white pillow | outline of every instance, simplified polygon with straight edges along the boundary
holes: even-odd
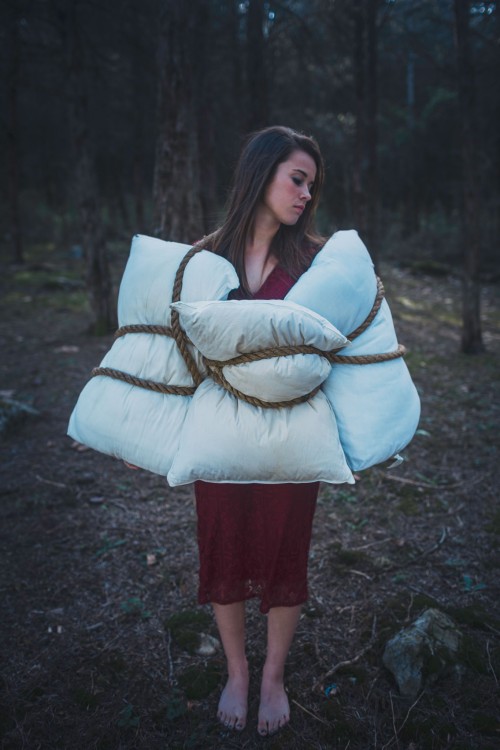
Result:
[[[256,352],[273,347],[296,345],[310,345],[322,351],[327,351],[345,346],[349,341],[325,319],[308,309],[292,302],[280,300],[241,300],[217,302],[179,303],[170,306],[179,312],[181,326],[196,348],[209,360],[228,361],[240,355]],[[252,362],[223,366],[222,371],[229,384],[242,393],[270,402],[277,402],[294,399],[311,392],[324,381],[329,374],[331,367],[327,359],[318,354],[307,353],[273,357]]]
[[[271,409],[252,406],[236,398],[208,378],[198,388],[193,398],[182,432],[179,449],[167,478],[170,485],[175,486],[190,483],[198,479],[220,483],[305,483],[319,480],[332,483],[355,483],[339,441],[335,418],[327,400],[321,391],[309,401],[289,408]]]
[[[104,376],[99,376],[90,380],[84,388],[70,418],[68,434],[76,440],[101,452],[124,459],[141,467],[163,475],[167,474],[177,449],[180,434],[191,397],[159,393]],[[119,325],[148,324],[171,326],[170,304],[175,276],[180,263],[191,246],[138,235],[133,240],[130,255],[121,283],[118,302]],[[148,333],[129,333],[115,341],[99,366],[122,371],[134,376],[166,385],[193,386],[192,378],[174,340],[167,336]],[[208,251],[201,251],[190,260],[184,272],[181,299],[188,301],[203,298],[225,298],[231,290],[239,285],[237,274],[229,261]],[[201,372],[204,368],[202,358],[194,348],[189,348]]]
[[[400,359],[368,365],[333,364],[331,372],[322,387],[336,415],[340,438],[349,465],[354,472],[389,459],[409,443],[417,428],[420,414],[420,400],[404,360]],[[317,255],[311,267],[292,288],[286,298],[309,307],[325,317],[347,335],[362,323],[370,311],[376,295],[376,281],[371,260],[367,250],[354,230],[337,232]],[[388,304],[385,298],[372,324],[339,355],[349,356],[386,353],[396,350],[398,342]]]

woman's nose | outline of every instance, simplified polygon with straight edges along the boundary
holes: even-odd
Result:
[[[306,186],[304,186],[301,194],[301,198],[306,201],[309,201],[311,198],[311,194],[309,188]]]

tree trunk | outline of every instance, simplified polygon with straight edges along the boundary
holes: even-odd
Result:
[[[465,353],[478,353],[484,351],[484,345],[482,339],[480,311],[480,290],[479,277],[481,238],[481,213],[480,178],[478,166],[478,148],[477,137],[478,127],[476,111],[476,89],[470,41],[470,0],[454,0],[458,85],[462,158],[462,168],[461,197],[463,209],[461,213],[462,221],[462,235],[464,266],[463,270],[462,305],[462,329],[461,350]]]
[[[366,206],[364,186],[365,156],[365,43],[364,0],[353,0],[354,46],[354,74],[356,109],[356,122],[353,179],[353,207],[355,224],[361,234],[365,235],[366,225]]]
[[[216,201],[216,179],[214,113],[213,106],[217,99],[212,90],[211,59],[210,53],[211,25],[210,7],[208,2],[201,2],[199,11],[196,18],[195,41],[195,76],[197,140],[199,159],[199,198],[202,211],[202,234],[207,234],[214,229],[214,225]]]
[[[19,139],[18,116],[18,97],[21,45],[19,29],[20,18],[18,2],[14,2],[10,10],[11,16],[10,33],[7,37],[9,45],[9,62],[7,86],[8,90],[7,137],[8,186],[10,217],[10,231],[12,242],[14,263],[23,263],[24,259],[22,236],[19,207]]]
[[[248,113],[247,125],[249,130],[253,130],[265,127],[269,121],[268,87],[264,35],[264,21],[265,7],[264,0],[250,0],[248,5],[247,18],[247,71]]]
[[[91,154],[90,134],[88,125],[89,117],[85,82],[84,51],[79,22],[77,15],[78,5],[76,1],[70,5],[64,17],[68,58],[69,90],[68,95],[71,136],[75,162],[74,168],[76,193],[82,234],[82,241],[86,265],[86,282],[94,318],[92,332],[99,335],[109,332],[116,327],[115,305],[104,234],[100,214],[94,163]]]
[[[229,56],[231,68],[231,92],[233,101],[234,123],[233,127],[235,132],[240,133],[242,129],[241,125],[242,121],[242,116],[244,108],[242,104],[242,92],[243,88],[242,83],[243,78],[242,71],[242,51],[240,42],[239,23],[239,0],[229,0]]]
[[[156,151],[153,193],[154,213],[154,232],[156,236],[174,241],[194,242],[203,235],[204,224],[200,196],[196,111],[194,104],[194,57],[197,53],[192,42],[197,14],[200,8],[200,0],[186,4],[183,0],[165,0],[161,6],[160,28],[158,53],[159,69],[158,109],[159,127]]]
[[[367,57],[366,100],[366,133],[367,155],[367,178],[366,183],[367,197],[367,230],[366,235],[369,251],[376,266],[378,261],[378,204],[379,200],[378,163],[378,49],[377,16],[378,0],[366,0]]]
[[[418,231],[418,218],[417,195],[415,182],[416,178],[416,146],[415,95],[415,53],[409,49],[407,58],[406,81],[406,94],[408,139],[407,152],[405,182],[406,180],[406,190],[404,212],[403,234],[406,238]]]

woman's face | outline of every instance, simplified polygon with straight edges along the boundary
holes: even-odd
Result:
[[[297,150],[292,152],[287,160],[279,164],[271,181],[266,189],[259,213],[261,217],[266,217],[278,223],[292,226],[296,223],[302,214],[308,201],[311,200],[311,189],[316,176],[317,169],[313,158],[304,151]]]

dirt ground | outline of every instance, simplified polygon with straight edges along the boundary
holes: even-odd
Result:
[[[111,337],[93,338],[86,333],[89,320],[78,262],[59,257],[49,248],[33,248],[26,268],[7,268],[1,277],[1,395],[32,406],[39,412],[13,424],[1,441],[0,530],[1,559],[0,724],[1,747],[7,750],[74,750],[262,748],[290,750],[473,750],[500,747],[500,644],[498,463],[500,314],[499,287],[485,287],[483,301],[486,354],[470,358],[458,353],[460,330],[460,284],[457,278],[416,275],[406,268],[381,268],[400,341],[408,347],[407,361],[420,392],[423,407],[420,431],[405,452],[406,463],[391,472],[376,467],[360,474],[356,486],[323,486],[316,517],[310,562],[310,594],[289,659],[287,682],[292,711],[290,726],[263,741],[256,733],[259,674],[264,658],[265,619],[252,601],[248,608],[248,654],[252,671],[248,727],[237,735],[222,729],[214,718],[225,671],[222,654],[197,655],[198,632],[217,635],[209,608],[196,605],[197,559],[192,488],[170,489],[162,477],[126,470],[120,462],[88,450],[79,450],[65,434],[70,412],[90,372],[110,346]],[[464,634],[459,666],[428,682],[414,701],[402,698],[381,657],[387,640],[431,605],[449,613]],[[114,270],[118,279],[127,250],[115,248]]]

